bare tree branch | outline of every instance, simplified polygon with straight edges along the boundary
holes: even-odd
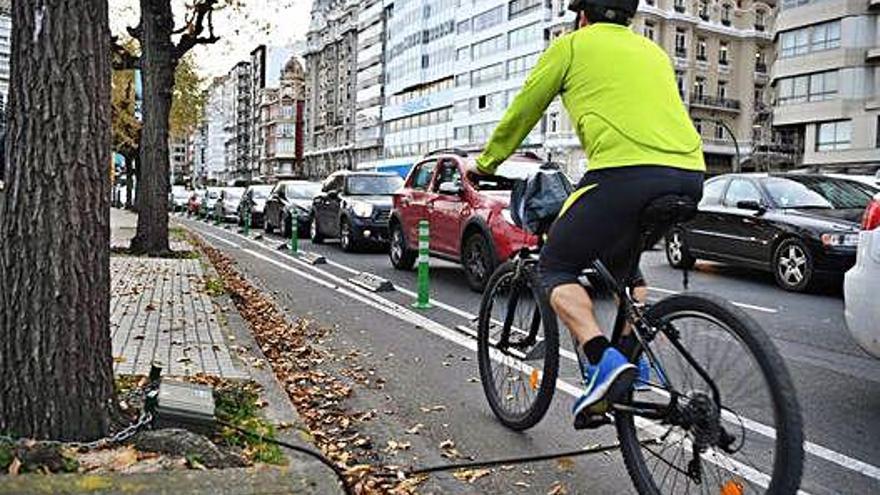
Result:
[[[200,44],[212,44],[217,42],[220,38],[214,35],[213,21],[212,16],[215,7],[219,0],[203,0],[192,5],[193,13],[182,28],[183,33],[175,48],[175,58],[178,60],[194,47]],[[207,22],[207,36],[203,36],[206,20]]]

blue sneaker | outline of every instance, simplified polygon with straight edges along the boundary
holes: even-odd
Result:
[[[604,353],[598,365],[590,365],[586,367],[584,377],[587,387],[585,393],[575,402],[572,411],[576,417],[583,411],[603,401],[616,401],[629,390],[637,375],[637,367],[632,364],[615,348],[609,347]]]
[[[656,373],[660,385],[666,386],[666,380],[662,373],[658,370],[653,370],[646,356],[642,354],[638,362],[638,377],[634,385],[634,389],[637,391],[648,391],[651,387],[648,385],[650,382],[652,370]]]

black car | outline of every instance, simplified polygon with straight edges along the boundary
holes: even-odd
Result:
[[[262,227],[264,224],[264,216],[267,201],[274,187],[271,185],[251,185],[245,191],[239,204],[238,213],[238,221],[239,225],[245,225],[247,216],[250,215],[250,223],[252,227]]]
[[[320,191],[321,183],[302,180],[287,180],[277,183],[271,192],[265,206],[264,215],[264,228],[267,233],[272,233],[276,228],[286,237],[291,236],[292,219],[296,216],[298,225],[298,235],[304,237],[308,235],[311,222],[312,210],[312,200]]]
[[[392,194],[405,183],[399,175],[391,173],[341,171],[330,175],[325,181],[321,192],[313,200],[314,220],[312,224],[311,237],[313,242],[320,243],[326,238],[339,238],[341,246],[345,251],[352,251],[366,243],[388,244],[388,228],[392,205]]]
[[[772,271],[779,286],[790,291],[804,291],[820,278],[843,275],[854,264],[858,238],[859,218],[875,191],[871,186],[855,181],[812,174],[729,174],[707,180],[697,216],[687,223],[673,229],[666,237],[666,257],[671,266],[678,268],[691,268],[698,258],[754,267]]]

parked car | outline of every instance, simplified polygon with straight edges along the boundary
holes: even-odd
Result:
[[[316,243],[322,242],[327,238],[339,238],[341,247],[346,251],[354,251],[366,243],[387,244],[388,238],[388,222],[391,214],[392,194],[404,184],[399,175],[391,173],[339,171],[332,174],[324,181],[321,192],[314,197],[312,205],[313,219],[311,226],[311,240]]]
[[[285,180],[276,184],[269,196],[265,208],[265,231],[270,233],[277,229],[286,237],[291,236],[292,219],[296,217],[298,226],[298,235],[302,237],[308,237],[312,218],[312,200],[321,191],[321,183],[302,180]]]
[[[534,246],[538,240],[514,224],[508,209],[511,191],[516,178],[524,178],[537,172],[543,163],[532,154],[516,155],[500,166],[496,176],[479,176],[469,173],[475,166],[476,154],[458,150],[429,155],[412,168],[403,187],[394,197],[394,207],[390,224],[391,234],[390,259],[395,268],[407,270],[412,268],[416,258],[418,243],[418,225],[420,220],[427,219],[430,225],[430,255],[462,263],[468,283],[473,290],[481,291],[497,266],[524,247]]]
[[[238,211],[240,202],[245,191],[245,187],[224,187],[220,189],[220,196],[215,204],[216,214],[222,221],[238,222]]]
[[[169,205],[172,211],[183,211],[186,209],[190,194],[186,187],[181,185],[173,185],[169,195]]]
[[[670,265],[677,268],[691,268],[698,258],[771,270],[779,287],[791,291],[804,291],[819,279],[843,275],[854,263],[858,241],[859,218],[876,190],[860,182],[814,174],[729,174],[707,180],[697,216],[689,222],[673,229],[666,238],[666,256]]]
[[[250,222],[252,227],[262,227],[264,224],[264,214],[267,200],[274,187],[271,185],[251,185],[245,191],[240,202],[237,214],[239,225],[244,225],[246,221],[247,216],[250,215]]]
[[[200,214],[207,216],[211,216],[216,213],[215,206],[220,198],[221,188],[219,187],[207,187],[200,205]]]
[[[880,358],[880,307],[877,300],[880,293],[880,194],[876,194],[869,204],[862,218],[858,249],[855,266],[846,273],[844,282],[845,312],[847,326],[855,341],[867,352],[876,358]]]
[[[187,209],[189,213],[195,215],[199,214],[202,203],[206,194],[206,189],[197,189],[192,192],[189,198],[187,205]]]

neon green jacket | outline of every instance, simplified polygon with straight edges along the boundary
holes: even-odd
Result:
[[[705,171],[701,138],[694,128],[680,97],[670,59],[660,47],[626,27],[607,23],[597,23],[559,38],[544,53],[495,130],[483,153],[477,159],[478,168],[485,173],[491,173],[516,150],[538,121],[554,97],[560,95],[589,161],[588,170],[637,165],[660,165],[696,171]]]

